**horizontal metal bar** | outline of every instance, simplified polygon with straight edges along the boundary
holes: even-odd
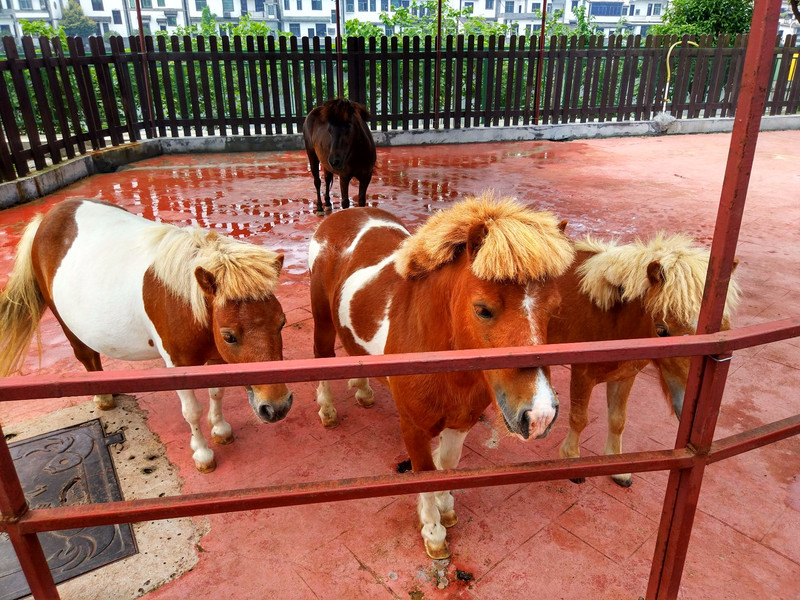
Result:
[[[232,512],[417,493],[430,491],[535,482],[589,476],[601,476],[624,472],[641,472],[690,468],[696,456],[687,449],[678,449],[559,460],[551,460],[471,469],[385,475],[282,485],[157,498],[32,510],[27,513],[15,524],[0,522],[0,529],[15,527],[22,533],[26,533]]]
[[[712,463],[720,461],[796,435],[800,434],[800,414],[715,441],[712,444],[708,456],[708,462]]]
[[[609,361],[683,356],[718,355],[748,347],[800,336],[800,316],[788,319],[711,334],[670,338],[653,338],[535,346],[368,356],[307,359],[262,363],[247,363],[125,371],[79,372],[58,375],[0,378],[0,401],[5,401],[112,393],[124,393],[273,383],[344,379],[358,377],[371,377],[506,368],[523,368],[550,365],[592,363]]]

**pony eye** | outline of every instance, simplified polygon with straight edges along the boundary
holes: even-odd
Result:
[[[221,336],[226,343],[229,344],[233,344],[237,343],[237,339],[234,333],[227,331],[221,333]]]
[[[481,305],[476,305],[473,307],[475,313],[479,318],[484,319],[492,319],[493,315],[492,311],[486,307]]]
[[[661,324],[657,324],[655,328],[656,332],[657,337],[669,337],[669,332],[665,325]]]

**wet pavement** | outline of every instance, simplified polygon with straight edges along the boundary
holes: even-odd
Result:
[[[667,477],[665,472],[635,474],[633,487],[622,489],[606,478],[591,478],[583,486],[564,481],[455,491],[459,522],[449,533],[452,561],[428,560],[417,529],[414,497],[402,496],[211,516],[209,532],[194,546],[195,569],[139,584],[147,600],[231,595],[253,599],[358,598],[495,598],[635,599],[645,593]],[[379,148],[376,172],[368,191],[369,203],[394,212],[413,229],[437,209],[489,187],[569,220],[568,233],[576,238],[586,233],[628,241],[660,231],[685,232],[707,245],[712,238],[730,134],[642,138]],[[0,286],[10,269],[14,247],[28,218],[66,197],[104,198],[144,217],[181,225],[197,224],[286,253],[285,269],[278,294],[289,320],[284,336],[285,358],[313,357],[305,252],[319,218],[313,214],[314,189],[304,152],[286,152],[163,156],[129,165],[115,173],[90,177],[35,203],[0,212]],[[356,405],[343,382],[334,383],[342,425],[331,431],[320,426],[312,383],[291,385],[296,401],[287,419],[271,426],[259,423],[248,406],[244,389],[230,389],[226,397],[226,413],[237,441],[215,450],[219,468],[209,476],[197,473],[190,458],[188,430],[173,392],[138,394],[137,402],[179,473],[186,493],[389,473],[405,455],[389,390],[376,384],[376,406],[368,411]],[[798,600],[800,593],[800,439],[794,438],[708,467],[679,598],[690,599],[764,598]],[[737,276],[745,296],[733,324],[743,326],[800,315],[800,131],[761,133],[739,242]],[[717,429],[717,438],[800,413],[798,339],[735,353]],[[461,467],[475,467],[554,458],[567,429],[568,369],[557,366],[552,376],[562,404],[561,417],[547,439],[522,443],[499,432],[491,409],[467,437]],[[678,427],[649,368],[637,379],[629,405],[625,451],[671,448]],[[25,373],[82,371],[51,314],[42,321],[42,360],[32,348],[25,366]],[[0,404],[0,421],[8,434],[27,420],[91,401],[83,397]],[[582,437],[582,455],[602,454],[605,441],[604,388],[597,387],[590,408],[591,423]],[[105,360],[106,368],[141,368],[145,365]],[[331,194],[338,211],[338,181]]]

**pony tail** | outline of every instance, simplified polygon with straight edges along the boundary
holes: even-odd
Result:
[[[31,253],[33,240],[43,216],[38,214],[27,226],[17,247],[17,251],[12,270],[5,288],[0,295],[0,376],[8,376],[17,372],[21,367],[34,334],[38,332],[40,319],[45,308],[45,303],[34,274]]]

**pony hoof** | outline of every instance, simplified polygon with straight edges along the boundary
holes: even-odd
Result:
[[[457,516],[454,510],[444,513],[440,514],[440,522],[445,528],[449,528],[457,524],[458,520]]]
[[[220,445],[226,445],[230,444],[234,441],[234,437],[232,433],[225,436],[220,435],[212,434],[212,439],[215,444]]]
[[[632,477],[629,473],[625,475],[612,475],[612,480],[618,485],[624,488],[627,488],[631,486],[633,482]]]
[[[103,411],[110,410],[116,407],[116,403],[113,394],[96,395],[93,400],[95,404],[98,409]]]
[[[374,406],[374,395],[371,391],[369,392],[363,392],[360,390],[356,392],[355,397],[356,400],[359,405],[365,408],[370,408]]]
[[[325,215],[324,211],[320,210],[318,210],[315,212],[316,216],[320,217],[324,217]]]
[[[439,546],[434,546],[427,541],[425,541],[425,549],[427,554],[431,559],[438,560],[446,559],[450,558],[451,554],[447,541],[446,540]]]
[[[216,463],[213,457],[210,463],[201,463],[195,460],[195,465],[197,469],[200,473],[207,474],[213,472],[216,467]]]
[[[576,484],[582,484],[586,482],[586,479],[582,477],[580,478],[570,478],[570,481]]]

